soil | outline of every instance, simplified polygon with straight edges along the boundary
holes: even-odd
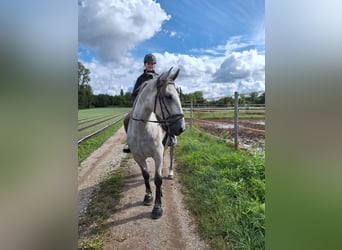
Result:
[[[163,175],[164,175],[162,187],[163,193],[162,201],[163,203],[163,214],[161,218],[154,220],[150,217],[153,206],[144,206],[143,201],[145,190],[144,181],[139,168],[133,159],[129,160],[126,180],[123,189],[123,197],[114,212],[104,224],[109,228],[109,237],[103,249],[131,249],[190,249],[208,249],[208,244],[204,241],[196,234],[195,229],[194,221],[190,213],[185,207],[183,200],[183,196],[177,173],[177,165],[174,166],[175,174],[174,179],[171,180],[167,178],[168,172],[168,157],[165,157]],[[79,220],[83,217],[92,192],[97,189],[97,185],[106,174],[120,165],[120,161],[124,158],[126,154],[122,152],[126,139],[125,131],[122,127],[121,129],[83,162],[79,168],[78,179],[78,184]],[[149,170],[152,177],[154,176],[154,164],[152,159],[149,159]],[[154,192],[154,187],[153,178],[151,178],[151,186]]]
[[[238,122],[239,130],[238,134],[239,142],[239,147],[247,149],[253,148],[259,150],[264,150],[265,146],[265,119],[239,119]],[[218,137],[227,139],[230,141],[234,142],[234,138],[235,134],[234,129],[234,119],[207,119],[205,120],[196,121],[199,129]]]

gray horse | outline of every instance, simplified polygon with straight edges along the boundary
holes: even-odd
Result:
[[[147,81],[142,85],[133,107],[132,113],[130,117],[127,134],[127,142],[135,160],[141,168],[142,174],[145,181],[146,193],[144,199],[144,205],[151,205],[153,202],[153,197],[149,180],[150,176],[148,171],[147,158],[152,157],[155,163],[155,173],[154,182],[156,187],[155,198],[155,204],[152,213],[152,218],[156,219],[161,217],[163,212],[161,199],[162,193],[161,184],[162,186],[162,174],[164,153],[168,145],[164,140],[170,135],[180,135],[185,129],[185,125],[184,116],[178,93],[175,87],[174,81],[177,77],[179,73],[179,69],[173,74],[171,74],[172,68],[167,72],[165,72],[158,77]],[[173,176],[172,163],[172,158],[171,161],[169,176]],[[170,148],[171,155],[173,154],[175,145]]]

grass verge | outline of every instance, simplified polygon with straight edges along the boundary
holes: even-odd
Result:
[[[89,156],[92,152],[98,148],[110,137],[118,130],[123,126],[123,125],[122,121],[119,121],[119,122],[115,124],[101,133],[94,137],[79,145],[78,146],[78,164],[79,164]]]
[[[118,169],[110,174],[100,183],[91,196],[85,215],[80,219],[78,224],[79,228],[78,250],[102,249],[108,236],[108,228],[103,224],[113,212],[115,208],[118,204],[122,196],[121,191],[124,184],[124,179],[126,172],[128,161],[131,157],[128,155],[122,160]]]
[[[186,203],[188,207],[196,217],[199,232],[201,236],[209,240],[211,249],[265,249],[265,180],[264,155],[255,152],[251,153],[239,151],[234,151],[233,147],[206,134],[198,131],[187,129],[178,139],[176,158],[181,179],[184,188]]]

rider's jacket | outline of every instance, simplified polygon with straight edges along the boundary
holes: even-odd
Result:
[[[131,98],[132,103],[134,103],[135,99],[137,96],[139,92],[140,88],[139,88],[144,82],[153,78],[159,75],[154,71],[148,71],[145,69],[143,74],[142,74],[138,77],[134,87],[133,92]]]

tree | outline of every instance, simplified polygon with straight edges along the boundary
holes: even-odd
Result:
[[[238,102],[238,103],[243,105],[246,104],[246,99],[245,94],[241,94],[239,99]]]
[[[110,101],[110,96],[106,94],[98,94],[100,95],[95,95],[93,99],[93,103],[95,107],[106,107],[110,105],[111,99]]]
[[[258,99],[257,103],[260,104],[265,104],[265,93],[264,91],[262,95],[258,97]]]
[[[80,86],[86,84],[91,80],[89,76],[90,72],[90,70],[84,67],[84,65],[80,62],[78,62],[78,86]]]
[[[257,92],[251,92],[250,94],[249,101],[251,104],[255,104],[257,101]]]
[[[201,91],[196,91],[191,94],[193,99],[194,104],[205,104],[207,102],[203,97],[203,92]]]
[[[90,72],[89,69],[85,68],[83,64],[80,62],[78,62],[78,108],[90,108],[92,103],[93,96],[93,92],[91,86],[86,83],[90,82],[90,78],[89,76]]]

